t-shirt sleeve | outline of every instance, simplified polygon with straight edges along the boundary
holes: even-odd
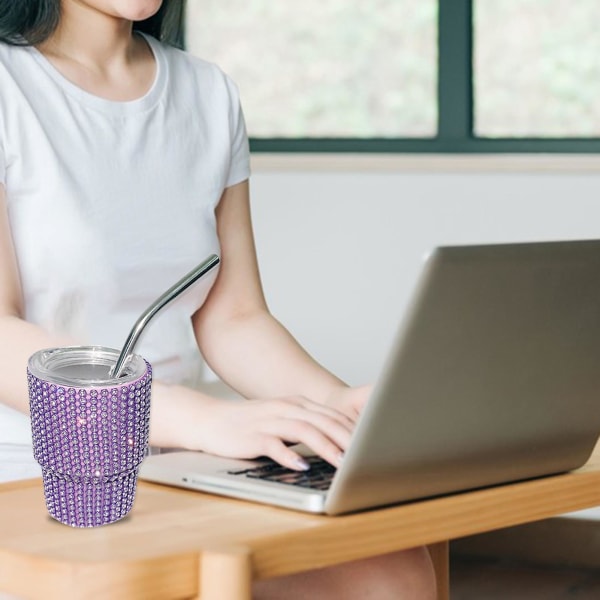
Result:
[[[228,79],[231,100],[230,113],[231,156],[229,171],[226,181],[226,188],[248,179],[250,175],[250,159],[249,144],[245,121],[237,87],[232,81]]]

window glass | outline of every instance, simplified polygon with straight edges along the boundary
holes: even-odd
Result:
[[[486,137],[595,137],[600,135],[600,2],[596,0],[474,0],[474,126],[476,135]]]
[[[187,0],[186,46],[192,53],[220,65],[239,85],[250,137],[269,138],[343,137],[348,138],[395,137],[435,137],[437,125],[437,0],[276,0]]]

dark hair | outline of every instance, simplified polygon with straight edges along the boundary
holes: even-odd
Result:
[[[0,42],[16,45],[35,45],[43,42],[54,32],[60,22],[60,0],[0,0]],[[133,24],[133,29],[148,34],[160,40],[181,48],[184,43],[184,24],[185,0],[163,0],[162,5],[155,15],[147,19]]]

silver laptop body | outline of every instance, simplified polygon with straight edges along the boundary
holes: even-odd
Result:
[[[358,422],[343,461],[326,492],[230,474],[260,462],[225,459],[198,452],[174,452],[146,457],[139,476],[147,480],[302,510],[332,515],[573,470],[587,462],[600,433],[600,241],[554,242],[446,247],[435,248],[426,262],[412,300],[372,394]]]

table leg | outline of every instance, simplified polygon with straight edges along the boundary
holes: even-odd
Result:
[[[448,541],[445,541],[429,545],[428,547],[435,571],[437,587],[438,600],[449,600],[450,596],[449,589],[449,545]]]
[[[251,560],[250,551],[245,548],[228,548],[216,550],[203,550],[200,557],[199,594],[195,600],[251,600],[252,578]]]

